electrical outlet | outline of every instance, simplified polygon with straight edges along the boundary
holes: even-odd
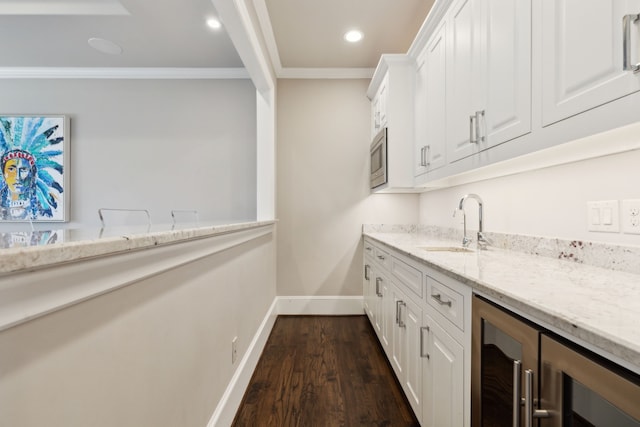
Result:
[[[232,343],[232,363],[233,365],[236,361],[237,355],[237,342],[238,338],[237,336],[233,338]]]
[[[617,200],[611,200],[607,201],[603,201],[587,202],[588,216],[588,231],[611,232],[619,232],[620,227],[619,220],[619,204]]]
[[[622,200],[622,232],[629,234],[640,234],[640,200],[637,199],[633,200]]]

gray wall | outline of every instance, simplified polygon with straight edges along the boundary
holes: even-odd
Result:
[[[255,89],[250,80],[95,80],[57,79],[5,80],[0,81],[0,114],[67,114],[71,119],[70,198],[70,227],[99,225],[97,208],[149,208],[154,223],[171,223],[171,209],[197,209],[201,220],[233,222],[256,219],[256,114]]]

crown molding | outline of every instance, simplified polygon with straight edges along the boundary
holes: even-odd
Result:
[[[149,67],[131,68],[124,68],[106,67],[102,68],[82,67],[0,67],[0,78],[9,79],[108,79],[247,79],[251,77],[245,68],[153,68]]]

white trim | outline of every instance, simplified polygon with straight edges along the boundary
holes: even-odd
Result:
[[[85,15],[98,16],[105,15],[109,16],[116,15],[130,15],[130,12],[117,0],[95,0],[55,1],[29,0],[5,0],[0,3],[0,15],[35,15],[40,16],[63,15]]]
[[[278,298],[276,297],[256,333],[235,372],[206,427],[218,427],[231,425],[244,396],[245,392],[262,353],[277,317]]]
[[[278,304],[278,313],[281,315],[357,315],[364,314],[363,303],[363,296],[277,296]]]
[[[268,93],[275,89],[274,72],[260,42],[245,0],[211,0],[221,20],[256,88],[261,93]]]
[[[180,243],[154,246],[145,250],[131,251],[88,259],[34,271],[28,271],[0,276],[0,331],[132,284],[139,281],[187,264],[268,234],[273,233],[273,226],[269,225]]]
[[[260,28],[261,28],[266,47],[269,54],[272,65],[274,67],[276,75],[279,78],[282,72],[282,67],[277,45],[274,34],[269,14],[264,0],[254,0],[253,2]]]
[[[289,79],[369,79],[374,75],[374,68],[282,68],[278,74],[278,78]]]
[[[62,79],[66,78],[75,79],[246,79],[250,77],[248,71],[244,68],[127,68],[107,67],[103,68],[81,67],[0,67],[0,78],[11,79],[32,79],[43,78]]]
[[[251,342],[247,351],[243,357],[206,427],[225,427],[230,426],[241,403],[252,376],[278,315],[364,315],[363,302],[363,296],[280,296],[275,298],[264,319]]]

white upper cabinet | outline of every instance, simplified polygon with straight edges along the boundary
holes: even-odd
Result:
[[[414,167],[415,177],[446,165],[446,112],[445,108],[446,102],[446,92],[445,88],[446,76],[446,21],[443,21],[432,36],[418,59],[417,64],[415,99],[415,140]]]
[[[448,16],[447,53],[446,105],[447,117],[446,135],[447,139],[447,157],[450,162],[470,155],[477,151],[472,140],[475,130],[474,114],[481,109],[478,98],[478,93],[474,94],[474,90],[478,91],[480,66],[479,62],[481,46],[478,28],[480,24],[478,7],[479,1],[475,0],[459,0],[453,3]]]
[[[640,90],[640,73],[623,69],[624,57],[632,65],[640,63],[640,20],[633,20],[640,12],[640,0],[556,0],[542,2],[542,121],[545,126],[575,115]]]
[[[447,79],[447,156],[449,161],[455,161],[528,133],[531,129],[531,5],[530,0],[517,1],[497,0],[458,0],[452,5],[448,15]]]
[[[372,104],[372,139],[382,128],[387,127],[387,183],[374,188],[373,192],[412,192],[416,191],[413,186],[414,172],[412,165],[414,145],[414,106],[415,74],[415,58],[405,54],[384,54],[381,58],[368,89],[367,94]]]
[[[531,47],[532,21],[530,0],[485,0],[481,2],[483,16],[481,30],[484,56],[481,60],[481,81],[479,86],[483,100],[482,105],[483,119],[480,124],[481,131],[479,143],[482,149],[491,147],[531,132],[531,60],[532,56]]]
[[[372,107],[372,124],[371,137],[373,138],[381,129],[387,125],[387,118],[386,114],[387,106],[387,99],[388,75],[386,75],[383,79],[371,103]]]

